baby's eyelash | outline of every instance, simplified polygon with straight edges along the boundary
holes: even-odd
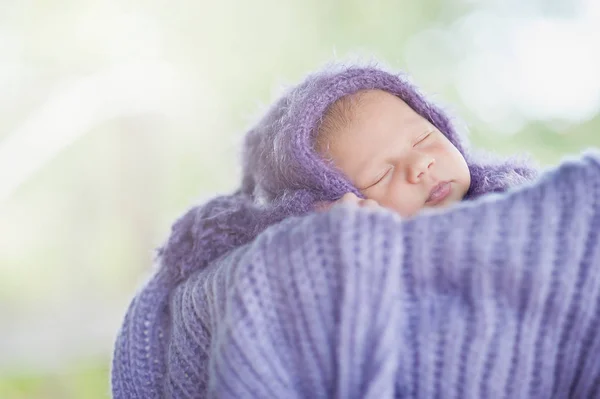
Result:
[[[385,173],[384,173],[372,184],[367,187],[368,188],[372,187],[376,185],[382,181],[393,169],[394,168],[391,168],[387,169]]]
[[[433,132],[427,132],[418,138],[415,144],[416,145],[420,143],[429,137],[432,133]]]

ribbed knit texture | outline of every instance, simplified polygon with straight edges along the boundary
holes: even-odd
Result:
[[[538,183],[503,194],[497,194],[441,212],[431,211],[411,220],[402,220],[390,211],[340,206],[327,213],[289,219],[265,231],[249,245],[242,246],[205,269],[197,271],[171,293],[171,331],[167,337],[158,328],[149,340],[145,325],[126,325],[118,350],[127,350],[135,356],[116,356],[113,373],[114,398],[441,398],[600,398],[600,155],[591,154],[579,161],[571,161],[542,176]],[[150,294],[162,279],[160,271],[133,303],[131,311],[144,312],[150,322],[164,327],[165,317],[152,306],[158,299]]]

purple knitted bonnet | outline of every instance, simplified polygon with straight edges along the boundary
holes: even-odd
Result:
[[[460,137],[449,117],[402,74],[390,72],[379,66],[349,66],[336,64],[310,75],[299,85],[290,89],[267,111],[265,115],[246,135],[243,150],[243,175],[240,189],[231,195],[216,198],[204,205],[193,208],[174,224],[170,239],[159,252],[165,266],[181,280],[191,272],[202,268],[216,258],[234,248],[250,241],[268,226],[290,216],[305,214],[313,209],[316,202],[336,200],[347,192],[361,193],[344,176],[319,157],[314,148],[315,135],[328,107],[342,97],[367,89],[380,89],[396,95],[440,130],[464,156],[469,167],[472,183],[465,199],[471,199],[490,192],[500,192],[536,177],[536,170],[523,161],[515,158],[501,160],[475,153],[468,148],[464,137]]]

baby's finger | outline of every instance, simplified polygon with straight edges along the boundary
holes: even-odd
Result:
[[[379,205],[375,200],[371,199],[365,199],[360,201],[360,205],[361,207],[374,208],[378,208],[379,206]]]
[[[336,202],[325,201],[321,201],[315,204],[315,210],[319,212],[323,212],[327,211],[332,208],[333,204],[334,206]]]
[[[339,201],[339,202],[344,203],[359,203],[360,199],[353,193],[349,192],[345,194],[344,194]]]

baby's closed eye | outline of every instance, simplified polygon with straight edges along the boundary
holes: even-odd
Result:
[[[377,176],[371,183],[363,188],[360,188],[360,190],[366,190],[382,182],[391,176],[393,172],[394,167],[390,166],[379,174]]]
[[[417,138],[415,143],[413,146],[413,147],[418,145],[419,144],[420,144],[426,140],[430,137],[431,137],[432,133],[434,133],[433,131],[429,131],[421,135]]]

